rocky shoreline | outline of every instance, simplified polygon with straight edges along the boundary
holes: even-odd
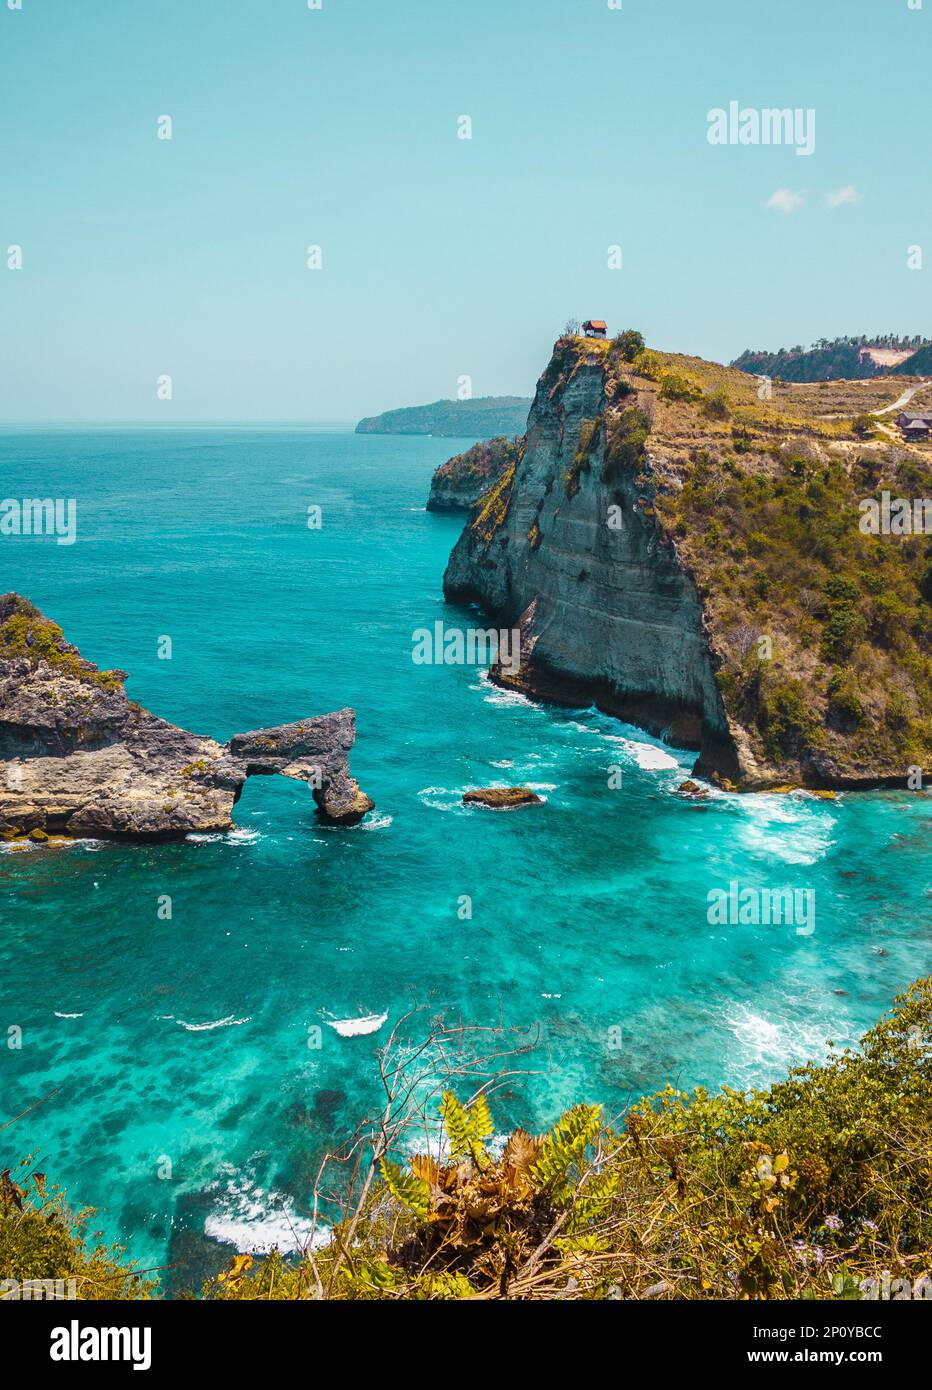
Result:
[[[374,804],[349,773],[348,756],[355,739],[355,715],[351,708],[295,722],[240,734],[224,744],[174,726],[129,700],[124,689],[125,671],[101,671],[62,636],[61,630],[21,595],[0,595],[0,835],[5,839],[51,836],[160,840],[181,838],[192,833],[232,830],[232,812],[248,776],[277,774],[309,782],[321,819],[336,825],[355,825]]]

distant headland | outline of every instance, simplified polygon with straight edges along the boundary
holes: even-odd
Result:
[[[361,419],[356,426],[356,434],[396,434],[487,439],[503,435],[512,436],[524,434],[532,399],[514,396],[489,396],[461,400],[443,399],[425,405],[394,409],[375,416]]]

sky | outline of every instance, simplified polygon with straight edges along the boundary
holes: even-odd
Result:
[[[455,395],[464,376],[475,395],[531,392],[567,319],[606,318],[611,331],[636,326],[652,346],[729,361],[746,347],[775,348],[846,333],[932,333],[932,181],[927,170],[932,108],[932,0],[831,0],[620,0],[520,0],[324,0],[313,10],[305,0],[0,0],[0,421],[331,422]],[[814,110],[815,151],[807,156],[784,144],[710,144],[709,111],[739,107]],[[157,138],[162,116],[172,117],[172,140]],[[320,247],[320,269],[308,268],[308,246]],[[609,247],[620,247],[621,268],[610,268]]]

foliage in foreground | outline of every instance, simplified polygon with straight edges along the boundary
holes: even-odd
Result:
[[[61,1189],[47,1187],[45,1176],[24,1162],[14,1175],[6,1168],[0,1175],[0,1281],[17,1281],[19,1298],[27,1296],[21,1285],[26,1281],[74,1281],[73,1290],[67,1290],[67,1296],[87,1300],[148,1298],[153,1284],[124,1261],[122,1248],[89,1243],[86,1227],[93,1210],[72,1211]],[[13,1297],[10,1287],[0,1287],[0,1298]]]
[[[503,1146],[492,1141],[493,1120],[483,1091],[464,1105],[449,1091],[443,1096],[441,1149],[404,1162],[383,1152],[376,1160],[381,1175],[353,1219],[336,1228],[331,1246],[294,1264],[276,1254],[260,1263],[242,1255],[206,1294],[224,1298],[434,1299],[439,1298],[859,1298],[863,1279],[906,1278],[912,1286],[932,1270],[932,980],[931,976],[915,984],[862,1040],[862,1047],[797,1069],[768,1091],[682,1092],[669,1088],[629,1109],[617,1127],[607,1122],[598,1106],[576,1105],[543,1137],[516,1130]]]
[[[386,1115],[375,1128],[362,1176],[328,1247],[301,1256],[238,1257],[203,1293],[213,1299],[362,1299],[635,1298],[702,1299],[860,1298],[863,1280],[903,1279],[909,1289],[932,1273],[932,975],[898,998],[893,1011],[864,1036],[861,1047],[797,1069],[767,1091],[682,1092],[669,1088],[634,1105],[614,1125],[597,1105],[576,1105],[544,1136],[518,1130],[498,1142],[484,1084],[463,1104],[449,1088],[442,1095],[436,1146],[409,1159],[390,1143],[410,1131],[385,1119],[399,1114],[398,1095],[413,1096],[408,1077],[390,1092]],[[151,1289],[142,1274],[123,1264],[122,1251],[89,1246],[83,1230],[89,1213],[73,1213],[60,1192],[47,1193],[41,1173],[13,1179],[6,1169],[0,1178],[0,1279],[76,1278],[78,1298],[147,1297]],[[384,1059],[383,1076],[401,1077],[405,1070]]]

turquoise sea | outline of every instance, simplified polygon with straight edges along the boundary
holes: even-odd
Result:
[[[375,1051],[414,999],[478,1025],[539,1026],[539,1042],[493,1107],[498,1126],[544,1127],[572,1100],[599,1100],[616,1112],[634,1095],[665,1085],[763,1084],[797,1062],[856,1039],[915,976],[928,971],[931,916],[929,798],[913,793],[848,794],[833,803],[806,796],[724,796],[696,805],[674,795],[694,758],[598,713],[542,707],[496,689],[477,668],[412,664],[412,632],[423,625],[479,625],[476,613],[444,604],[440,580],[461,521],[423,510],[433,468],[472,441],[355,436],[349,429],[253,428],[6,430],[0,439],[0,497],[76,497],[79,539],[72,547],[47,539],[0,539],[0,587],[28,595],[98,664],[127,669],[129,695],[166,718],[215,737],[354,705],[359,728],[351,768],[377,807],[355,830],[319,828],[307,787],[280,779],[251,779],[237,808],[234,834],[152,846],[83,842],[66,849],[0,854],[0,1035],[22,1028],[22,1048],[0,1048],[0,1124],[55,1093],[3,1132],[2,1167],[31,1152],[76,1201],[99,1208],[98,1227],[147,1266],[169,1266],[166,1288],[189,1286],[240,1248],[300,1238],[321,1153],[344,1139],[379,1098]],[[706,894],[730,883],[815,890],[815,930],[709,925]],[[547,798],[543,806],[503,815],[461,806],[464,788],[527,782]],[[378,1033],[344,1037],[327,1022],[385,1014]],[[322,530],[307,529],[307,507],[323,507]],[[172,637],[172,660],[157,659],[158,638]],[[156,912],[163,894],[173,898],[170,921]],[[320,1049],[307,1047],[312,1027],[323,1029]],[[472,898],[471,920],[457,912],[463,895]]]

